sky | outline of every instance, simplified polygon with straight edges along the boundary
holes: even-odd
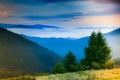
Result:
[[[13,24],[18,24],[31,25],[40,24],[44,25],[55,26],[59,27],[59,29],[53,28],[54,29],[49,28],[41,29],[32,29],[28,27],[28,29],[24,29],[23,27],[19,28],[10,28],[9,30],[20,34],[24,34],[29,36],[48,37],[74,37],[76,38],[85,36],[89,34],[95,27],[98,31],[98,29],[101,29],[102,32],[108,32],[112,30],[114,29],[112,28],[120,27],[120,1],[118,0],[0,0],[0,23]],[[93,28],[91,31],[91,29],[83,31],[83,30],[79,28],[83,27],[81,28],[87,28],[91,27]],[[103,27],[107,27],[110,29],[103,29]],[[63,36],[59,35],[62,34]],[[76,35],[79,34],[81,35]]]

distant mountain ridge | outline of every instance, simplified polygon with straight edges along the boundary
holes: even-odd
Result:
[[[27,29],[37,29],[50,28],[58,28],[60,27],[46,25],[39,24],[33,25],[28,25],[16,24],[8,24],[0,23],[0,26],[4,28],[14,28]]]
[[[74,39],[60,38],[42,38],[34,37],[30,37],[23,35],[21,35],[27,39],[32,41],[38,44],[48,48],[49,49],[55,52],[62,57],[64,57],[68,52],[70,49],[76,56],[77,60],[84,58],[84,53],[83,55],[84,51],[84,48],[87,44],[87,42],[89,38],[87,37],[86,37],[79,39]]]
[[[50,72],[51,69],[54,65],[59,58],[60,60],[60,57],[58,55],[44,47],[26,39],[15,33],[9,31],[0,27],[0,77],[4,77],[15,76],[23,74],[37,74],[43,72]]]
[[[38,44],[48,48],[49,49],[57,53],[61,56],[62,56],[62,57],[66,55],[68,50],[70,50],[74,53],[77,58],[77,60],[84,58],[84,49],[87,45],[89,38],[90,37],[86,37],[78,39],[74,39],[60,38],[43,38],[33,37],[29,37],[24,35],[22,36]],[[120,58],[119,54],[120,50],[120,28],[118,29],[117,29],[111,32],[104,34],[104,38],[105,37],[107,41],[109,46],[111,47],[112,51],[113,58],[115,58],[119,56]]]
[[[106,36],[120,36],[120,28],[117,29],[111,32],[104,34]]]

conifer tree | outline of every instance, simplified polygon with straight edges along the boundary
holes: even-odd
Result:
[[[76,71],[76,59],[72,52],[70,50],[66,56],[65,55],[64,62],[64,66],[67,72],[72,72]]]
[[[53,66],[52,73],[56,74],[57,73],[65,73],[66,71],[62,63],[59,62],[58,61],[54,67]]]
[[[110,47],[108,47],[107,43],[101,32],[98,32],[97,34],[94,32],[93,32],[90,37],[89,42],[88,40],[88,45],[85,49],[85,57],[81,62],[82,64],[87,66],[88,69],[97,69],[108,68],[112,68],[113,64],[114,63],[110,61],[111,57],[111,51]]]

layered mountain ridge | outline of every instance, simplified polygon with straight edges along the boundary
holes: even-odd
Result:
[[[57,53],[59,53],[57,54],[63,57],[67,54],[68,50],[70,50],[74,53],[77,58],[77,60],[84,58],[84,49],[87,45],[89,38],[90,37],[79,38],[81,39],[76,39],[60,38],[47,38],[31,37],[27,36],[23,35],[22,36],[38,44],[48,48],[49,49]],[[120,28],[119,28],[115,30],[105,34],[102,35],[104,35],[104,39],[105,37],[108,44],[109,47],[110,45],[112,52],[113,59],[114,58],[120,57],[119,55],[120,49]]]

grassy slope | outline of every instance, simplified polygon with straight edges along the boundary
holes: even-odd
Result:
[[[120,80],[120,69],[114,69],[110,70],[93,70],[80,72],[70,73],[63,74],[59,74],[47,76],[40,76],[36,77],[36,80]]]
[[[35,80],[120,80],[120,69],[114,69],[110,70],[96,70],[82,71],[71,73],[59,74],[44,76],[38,76],[34,77],[37,78]],[[4,80],[33,80],[35,79],[20,79],[20,77],[16,78],[8,79],[1,79]],[[31,76],[26,76],[26,78],[29,78]]]

